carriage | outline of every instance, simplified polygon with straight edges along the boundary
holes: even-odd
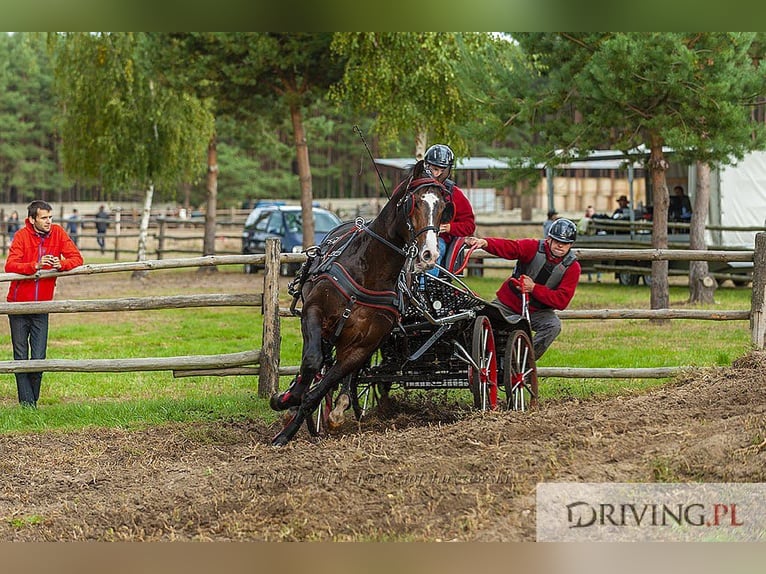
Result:
[[[410,390],[470,389],[475,408],[483,411],[499,409],[525,410],[536,405],[538,392],[537,374],[528,316],[506,316],[500,308],[484,300],[471,290],[458,275],[447,269],[440,269],[439,275],[422,274],[416,281],[417,288],[406,293],[408,303],[400,321],[372,356],[368,365],[353,375],[348,383],[351,402],[356,417],[360,419],[394,388]],[[325,410],[317,413],[319,427],[328,423],[321,418],[328,415],[326,402]]]
[[[300,372],[286,390],[274,394],[269,403],[274,410],[288,412],[284,427],[271,441],[277,447],[288,443],[305,421],[311,435],[321,434],[333,423],[340,424],[345,410],[351,405],[357,417],[362,417],[393,388],[418,389],[470,388],[476,408],[487,410],[506,407],[522,410],[534,405],[537,398],[537,379],[527,306],[521,316],[505,316],[501,308],[480,298],[455,273],[440,269],[440,276],[430,275],[439,254],[437,239],[440,224],[450,221],[455,211],[447,189],[427,172],[421,159],[374,220],[349,222],[333,230],[320,245],[307,250],[308,259],[290,286],[294,312],[300,315],[303,344]]]

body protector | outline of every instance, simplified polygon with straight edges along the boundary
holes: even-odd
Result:
[[[526,275],[532,278],[535,283],[542,284],[551,289],[556,288],[560,283],[567,269],[576,259],[575,254],[571,251],[563,258],[561,262],[556,263],[549,261],[546,252],[545,240],[539,240],[538,249],[535,256],[529,263],[525,264],[518,262],[512,276],[519,279],[522,275]],[[534,306],[539,309],[550,308],[535,299]],[[516,295],[520,297],[519,291],[509,282],[508,284],[510,288]],[[534,300],[533,295],[529,296]]]

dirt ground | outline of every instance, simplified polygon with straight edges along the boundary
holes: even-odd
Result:
[[[0,539],[8,541],[321,540],[533,541],[535,537],[535,485],[542,481],[622,482],[682,481],[759,482],[766,480],[766,353],[753,353],[738,360],[733,367],[696,371],[666,387],[639,395],[624,395],[601,399],[546,401],[533,413],[475,413],[446,403],[438,396],[405,395],[396,402],[393,414],[363,423],[348,422],[339,434],[315,443],[302,431],[290,445],[276,450],[269,444],[278,427],[254,419],[246,423],[179,424],[132,431],[105,429],[0,436]],[[61,283],[57,299],[115,295],[116,284],[98,287],[73,278]],[[175,279],[169,276],[151,280],[156,288],[172,290]],[[219,279],[199,277],[197,287],[213,291]]]

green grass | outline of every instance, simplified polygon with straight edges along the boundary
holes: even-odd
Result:
[[[131,428],[175,422],[259,419],[270,421],[276,417],[264,399],[257,398],[257,376],[174,378],[169,371],[129,373],[45,373],[38,410],[19,408],[13,375],[0,377],[0,433],[95,427]],[[47,358],[91,359],[219,354],[249,350],[261,347],[261,309],[247,307],[211,308],[88,314],[52,314]],[[567,320],[560,336],[540,362],[540,366],[601,367],[712,366],[728,364],[751,349],[748,321],[706,321],[672,320],[668,326],[657,326],[646,320]],[[612,281],[599,284],[581,283],[570,309],[649,308],[649,288],[642,286],[625,288]],[[622,392],[634,393],[667,382],[663,380],[592,380],[546,378],[541,380],[541,397],[589,396]],[[281,365],[298,366],[302,347],[299,319],[284,318],[281,325],[282,337]],[[751,292],[747,289],[719,288],[716,309],[749,309]],[[469,283],[482,297],[491,300],[503,277],[470,278]],[[671,308],[684,306],[689,293],[685,285],[672,285]],[[174,294],[161,284],[159,290],[138,286],[129,296]],[[0,321],[0,328],[9,342],[7,321]],[[455,393],[468,403],[468,391]],[[6,360],[10,360],[10,345],[6,346]],[[226,272],[221,272],[221,282],[225,284]],[[288,305],[286,293],[282,305]],[[290,378],[283,378],[283,388]],[[103,297],[116,296],[106,292]],[[237,268],[228,272],[241,273]]]

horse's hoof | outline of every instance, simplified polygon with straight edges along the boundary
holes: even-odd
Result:
[[[330,429],[333,430],[340,428],[343,424],[345,420],[345,411],[350,407],[350,397],[345,393],[341,393],[338,397],[335,406],[329,415],[328,420]]]
[[[272,440],[272,446],[276,447],[280,447],[284,446],[289,442],[290,438],[286,436],[283,436],[282,432],[278,433]]]
[[[286,415],[284,419],[284,427],[279,433],[272,438],[272,446],[285,446],[293,437],[298,431],[304,419],[298,408],[293,408]]]
[[[272,409],[276,411],[281,411],[286,410],[292,407],[300,405],[300,398],[296,397],[288,390],[281,393],[276,393],[271,396],[269,404]]]

